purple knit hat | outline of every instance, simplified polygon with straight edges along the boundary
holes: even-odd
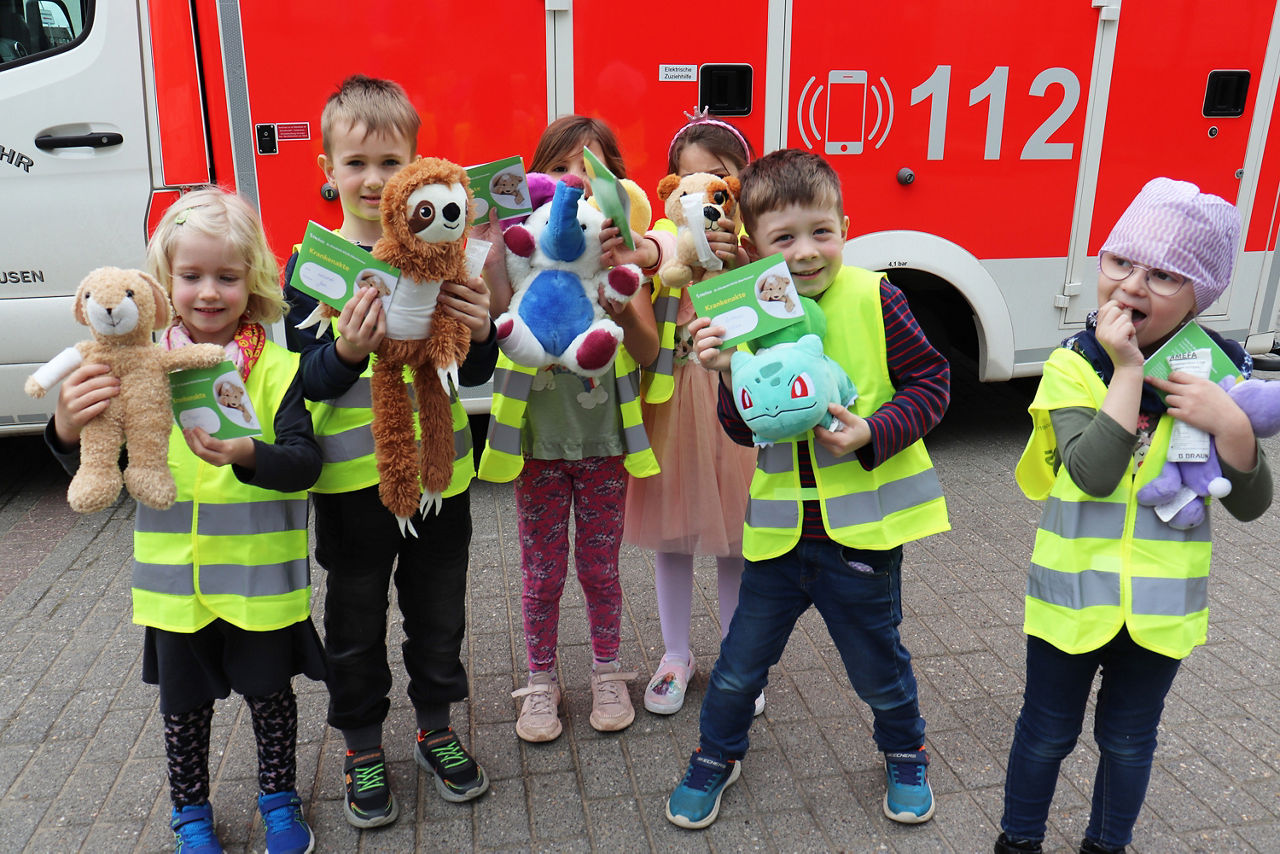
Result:
[[[1118,220],[1101,249],[1140,264],[1182,275],[1193,283],[1196,299],[1196,314],[1201,313],[1217,299],[1230,283],[1241,224],[1240,215],[1236,207],[1218,196],[1202,193],[1195,184],[1159,177],[1146,184]]]

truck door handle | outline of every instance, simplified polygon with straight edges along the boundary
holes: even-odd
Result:
[[[46,151],[57,149],[75,147],[86,147],[99,148],[115,146],[123,143],[123,135],[116,132],[101,132],[81,135],[43,135],[35,138],[35,144],[37,148]]]

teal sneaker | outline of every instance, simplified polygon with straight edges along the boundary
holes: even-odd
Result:
[[[300,799],[296,791],[289,790],[269,795],[261,794],[258,799],[259,807],[266,828],[265,839],[268,854],[310,854],[314,849],[314,836],[303,815]]]
[[[887,787],[882,809],[886,816],[897,822],[911,824],[927,822],[933,815],[935,810],[934,797],[927,778],[929,759],[926,749],[922,747],[915,751],[885,753]]]
[[[171,825],[175,838],[175,854],[222,854],[223,849],[215,833],[211,804],[207,803],[196,805],[189,805],[180,809],[175,807],[171,814]]]
[[[489,782],[483,769],[465,749],[451,727],[440,730],[424,731],[419,729],[414,753],[417,764],[425,771],[431,774],[438,792],[448,802],[461,803],[483,795],[489,789]]]
[[[684,778],[669,797],[666,808],[666,818],[678,826],[689,829],[699,829],[707,827],[716,820],[722,795],[725,789],[739,778],[741,767],[740,761],[730,760],[718,760],[703,754],[700,749],[693,753]]]

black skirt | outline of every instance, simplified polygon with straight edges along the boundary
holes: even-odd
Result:
[[[314,680],[324,681],[326,673],[323,647],[313,624],[309,618],[273,631],[247,631],[220,619],[193,633],[180,633],[146,626],[142,672],[143,682],[160,686],[160,709],[163,714],[179,714],[229,696],[232,690],[244,696],[260,697],[276,693],[290,686],[293,676],[300,673]]]

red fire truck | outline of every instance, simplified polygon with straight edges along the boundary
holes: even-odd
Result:
[[[669,137],[697,105],[735,122],[762,152],[790,145],[824,154],[842,176],[851,229],[847,261],[890,273],[935,341],[991,382],[1037,373],[1051,349],[1094,308],[1097,247],[1128,200],[1152,176],[1191,180],[1239,205],[1246,225],[1233,285],[1207,316],[1211,325],[1260,354],[1272,349],[1280,268],[1275,258],[1280,168],[1280,11],[1275,0],[1014,0],[999,6],[969,0],[904,0],[894,3],[746,0],[733,4],[595,3],[567,0],[497,0],[477,5],[375,0],[352,6],[322,0],[239,3],[228,0],[0,0],[0,313],[8,333],[0,339],[0,432],[39,429],[53,403],[24,398],[20,385],[31,369],[86,333],[73,323],[69,300],[84,273],[99,265],[141,266],[147,228],[184,188],[211,182],[234,188],[260,208],[272,246],[283,259],[309,219],[336,226],[341,218],[317,167],[320,107],[341,78],[356,71],[401,81],[424,118],[419,151],[471,164],[531,151],[547,120],[572,111],[601,116],[617,130],[632,178],[652,189],[664,172]]]

